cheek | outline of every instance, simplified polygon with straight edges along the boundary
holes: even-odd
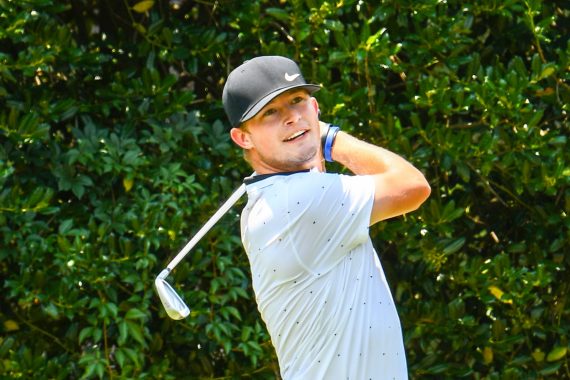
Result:
[[[267,131],[257,133],[254,135],[250,136],[250,141],[251,147],[260,150],[269,150],[273,149],[272,147],[275,143],[275,136]]]

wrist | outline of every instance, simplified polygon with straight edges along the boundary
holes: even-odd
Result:
[[[332,155],[332,148],[337,134],[340,130],[340,126],[329,124],[325,134],[324,132],[321,138],[323,156],[327,162],[334,162]]]

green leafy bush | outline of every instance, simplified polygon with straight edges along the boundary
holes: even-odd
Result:
[[[179,323],[167,318],[152,287],[154,278],[250,171],[227,136],[227,123],[220,101],[224,77],[244,60],[262,54],[283,54],[298,60],[307,79],[325,86],[317,95],[325,120],[334,121],[351,133],[404,155],[425,172],[432,186],[432,196],[418,212],[374,226],[371,232],[393,289],[403,323],[411,379],[515,379],[570,378],[568,284],[570,229],[570,162],[568,153],[569,55],[569,12],[561,1],[385,1],[380,4],[358,1],[250,1],[246,2],[110,1],[0,0],[0,272],[3,282],[0,316],[0,376],[11,378],[278,378],[278,366],[268,335],[257,311],[249,280],[249,267],[239,239],[239,203],[177,268],[170,278],[193,310],[189,318]]]

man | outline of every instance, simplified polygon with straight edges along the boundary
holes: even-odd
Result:
[[[275,347],[282,377],[286,379],[407,379],[407,369],[400,322],[379,260],[367,232],[370,225],[417,209],[430,195],[430,187],[422,173],[401,157],[384,149],[359,140],[333,126],[319,121],[318,101],[312,95],[320,86],[306,83],[296,63],[284,57],[264,56],[247,61],[229,74],[223,93],[224,107],[232,126],[230,133],[232,140],[243,149],[245,158],[255,171],[255,175],[246,180],[248,200],[241,217],[242,240],[250,262],[253,286],[259,310]],[[325,172],[324,159],[345,165],[354,175],[329,174]]]

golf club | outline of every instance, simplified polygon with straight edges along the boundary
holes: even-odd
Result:
[[[245,192],[245,184],[242,184],[226,201],[218,210],[204,225],[183,248],[171,262],[167,266],[164,270],[162,270],[155,280],[155,288],[168,316],[173,319],[179,320],[189,316],[190,310],[181,298],[165,279],[176,266],[186,255],[201,239],[237,201]]]

